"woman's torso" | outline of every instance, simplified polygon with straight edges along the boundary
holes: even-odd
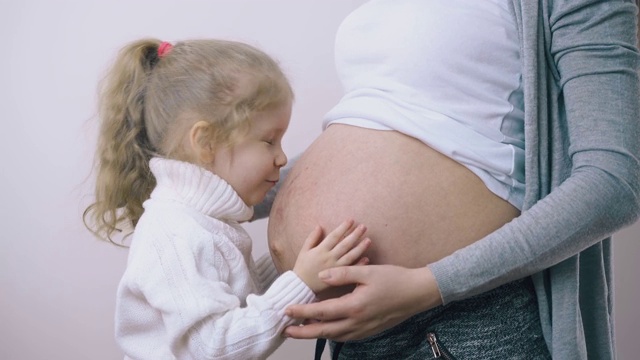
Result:
[[[366,224],[374,244],[368,254],[373,263],[387,263],[414,267],[423,266],[481,238],[518,215],[517,204],[523,188],[521,110],[517,95],[520,90],[518,46],[510,13],[498,2],[479,3],[462,0],[452,2],[407,0],[372,0],[346,18],[338,32],[336,42],[336,67],[345,88],[345,95],[338,105],[328,113],[324,123],[327,128],[298,161],[281,187],[270,216],[269,239],[272,253],[280,270],[291,268],[301,244],[315,224],[329,230],[347,217]]]
[[[416,140],[398,132],[373,130],[346,125],[336,124],[327,128],[299,159],[285,180],[273,205],[269,220],[268,235],[272,255],[279,271],[292,268],[302,243],[314,226],[318,224],[326,230],[332,229],[345,219],[350,218],[367,226],[367,234],[372,240],[372,245],[367,254],[373,264],[395,264],[410,267],[420,267],[439,259],[493,231],[519,214],[517,209],[488,190],[481,180],[465,167]]]

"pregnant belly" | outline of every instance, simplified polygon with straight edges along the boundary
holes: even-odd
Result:
[[[337,124],[327,128],[301,156],[284,181],[272,207],[268,227],[268,237],[270,250],[279,271],[292,269],[303,241],[316,224],[327,230],[332,229],[344,220],[350,218],[367,226],[372,245],[367,255],[374,264],[392,264],[410,267],[421,267],[439,259],[479,239],[511,220],[519,214],[517,209],[488,190],[480,179],[466,168],[415,139],[393,131],[379,131]]]

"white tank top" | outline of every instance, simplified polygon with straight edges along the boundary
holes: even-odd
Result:
[[[344,98],[325,116],[323,126],[340,123],[381,130],[395,130],[418,139],[462,164],[482,179],[490,191],[521,209],[524,196],[524,139],[523,106],[518,32],[506,2],[495,0],[371,0],[352,12],[342,23],[336,36],[335,57],[337,72],[345,90]]]

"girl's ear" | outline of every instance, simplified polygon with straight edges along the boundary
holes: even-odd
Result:
[[[211,125],[205,121],[197,121],[191,128],[189,134],[189,142],[193,155],[198,162],[202,164],[210,164],[214,161],[215,155],[215,148],[211,140]]]

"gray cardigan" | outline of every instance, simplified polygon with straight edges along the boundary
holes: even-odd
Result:
[[[616,231],[637,221],[640,211],[640,108],[639,57],[636,45],[636,6],[632,0],[523,0],[511,0],[511,5],[520,35],[525,103],[526,190],[524,210],[519,217],[479,241],[429,265],[436,278],[445,303],[464,299],[525,276],[532,276],[538,297],[544,336],[554,359],[614,359],[611,242],[609,237]],[[277,186],[256,210],[256,218],[267,216]]]
[[[526,195],[523,214],[516,219],[483,239],[429,266],[435,275],[445,302],[460,300],[521,277],[532,274],[538,297],[544,335],[554,359],[615,359],[612,310],[611,236],[615,231],[636,221],[640,212],[640,95],[638,73],[639,59],[636,44],[636,6],[634,1],[559,0],[520,1],[512,0],[511,4],[520,34],[525,102]]]

